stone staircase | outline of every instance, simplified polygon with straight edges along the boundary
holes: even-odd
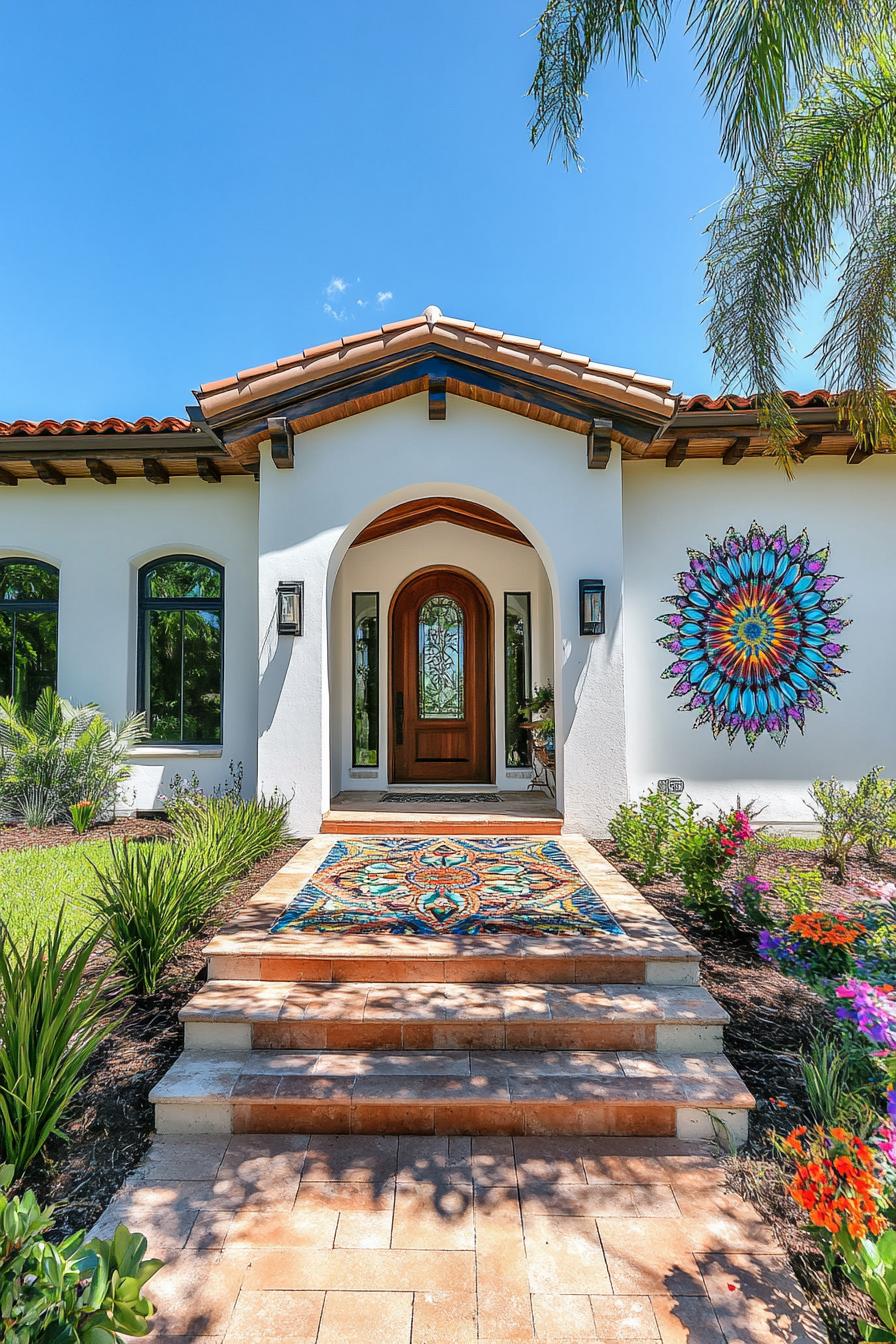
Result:
[[[437,1134],[642,1135],[743,1142],[753,1098],[721,1051],[725,1011],[699,984],[699,957],[690,944],[583,839],[565,836],[562,845],[620,922],[626,935],[568,938],[497,936],[416,938],[366,935],[269,934],[270,926],[332,843],[320,836],[299,853],[208,946],[209,980],[182,1012],[186,1051],[152,1093],[159,1133],[292,1132]]]

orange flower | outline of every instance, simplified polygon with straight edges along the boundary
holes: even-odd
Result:
[[[823,946],[840,947],[852,945],[867,930],[861,922],[848,920],[843,914],[833,916],[820,911],[797,915],[792,918],[789,928],[789,932],[807,941],[811,941]]]
[[[807,1142],[802,1142],[809,1131],[804,1127],[793,1130],[782,1143],[798,1158],[789,1190],[792,1198],[807,1213],[810,1226],[823,1229],[835,1236],[843,1231],[853,1239],[880,1235],[888,1225],[880,1210],[885,1191],[876,1171],[874,1153],[860,1138],[837,1126],[828,1131],[821,1126],[815,1126]]]

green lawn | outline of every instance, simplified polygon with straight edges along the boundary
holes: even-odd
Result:
[[[35,929],[41,938],[53,926],[59,909],[64,910],[64,925],[67,936],[72,936],[90,922],[91,914],[84,894],[94,887],[95,876],[89,862],[105,863],[109,850],[108,841],[101,840],[53,847],[25,849],[0,852],[0,920],[8,926],[15,941],[20,944],[27,941]]]

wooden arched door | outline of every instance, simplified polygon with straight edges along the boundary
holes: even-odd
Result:
[[[391,694],[390,717],[391,780],[406,783],[482,783],[490,781],[492,768],[491,657],[491,610],[487,597],[471,577],[454,569],[431,569],[412,576],[397,593],[391,611]]]

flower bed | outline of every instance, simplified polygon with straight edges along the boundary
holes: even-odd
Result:
[[[886,828],[837,840],[836,853],[825,863],[820,845],[760,835],[751,816],[702,817],[694,809],[647,795],[640,819],[638,804],[613,821],[615,843],[598,846],[702,951],[704,983],[731,1015],[725,1050],[758,1098],[748,1147],[729,1163],[733,1181],[775,1226],[802,1282],[826,1320],[834,1344],[861,1339],[896,1341],[896,1232],[891,1231],[896,1190],[896,1090],[886,1090],[896,1082],[896,997],[889,981],[896,978],[896,854]],[[869,792],[890,788],[874,771],[857,793],[864,809]],[[837,785],[839,803],[850,792]]]

